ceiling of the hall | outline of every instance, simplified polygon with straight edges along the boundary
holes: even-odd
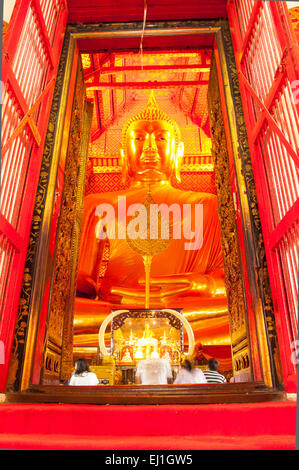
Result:
[[[94,103],[94,115],[92,123],[91,137],[92,141],[96,140],[122,113],[125,105],[128,111],[137,101],[142,102],[147,99],[151,89],[155,90],[155,95],[166,103],[172,103],[176,106],[198,126],[207,132],[208,126],[207,92],[211,60],[211,50],[205,50],[196,51],[146,52],[142,56],[138,53],[107,53],[83,54],[82,59],[86,86],[87,98]]]
[[[67,0],[69,10],[68,23],[75,23],[119,22],[138,21],[143,21],[144,7],[145,0]],[[162,0],[147,0],[147,21],[172,20],[197,19],[207,19],[228,17],[226,9],[227,0]]]

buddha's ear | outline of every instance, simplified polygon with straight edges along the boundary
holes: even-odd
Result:
[[[180,174],[184,151],[184,143],[182,142],[181,141],[178,145],[176,154],[175,165],[175,176],[178,183],[182,182],[181,181],[181,177]]]
[[[124,151],[123,148],[120,148],[120,163],[122,170],[122,178],[121,182],[124,183],[126,183],[128,175],[128,169],[127,160],[125,157]]]
[[[177,156],[180,157],[181,161],[182,160],[184,153],[184,143],[182,142],[180,142],[177,149]]]

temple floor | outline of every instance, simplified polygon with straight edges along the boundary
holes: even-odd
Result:
[[[282,401],[278,402],[264,403],[197,405],[120,406],[116,405],[105,406],[64,404],[0,404],[0,448],[13,449],[97,449],[113,450],[128,449],[169,449],[236,450],[240,449],[259,450],[295,450],[296,426],[296,402]]]

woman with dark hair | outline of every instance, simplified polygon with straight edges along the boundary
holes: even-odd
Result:
[[[89,367],[87,361],[83,358],[79,358],[76,363],[75,366],[75,372],[73,373],[71,378],[69,382],[69,385],[77,386],[86,385],[98,385],[99,381],[96,375],[92,372],[90,372]]]
[[[177,376],[174,382],[174,384],[190,384],[207,383],[207,381],[202,371],[198,368],[194,368],[190,360],[186,359],[182,365],[182,367]]]

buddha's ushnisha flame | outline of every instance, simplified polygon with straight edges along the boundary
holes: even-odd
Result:
[[[127,132],[129,127],[133,122],[138,121],[163,121],[167,122],[171,124],[173,129],[176,143],[176,147],[180,143],[181,139],[181,135],[180,130],[176,122],[172,119],[163,111],[159,108],[154,95],[154,91],[151,90],[148,102],[145,108],[137,114],[129,119],[125,125],[122,131],[122,148],[125,149],[126,147]]]

